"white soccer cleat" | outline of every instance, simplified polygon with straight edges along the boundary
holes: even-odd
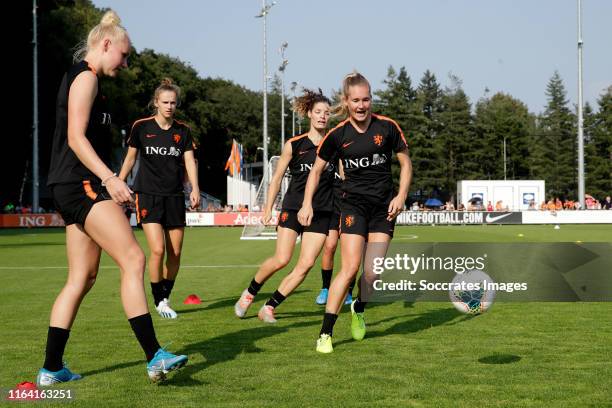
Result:
[[[258,314],[258,318],[262,321],[266,323],[276,323],[277,321],[275,317],[275,313],[274,307],[273,307],[269,305],[265,305],[259,310]]]
[[[239,300],[236,303],[234,307],[236,317],[242,318],[245,316],[248,309],[253,302],[254,297],[246,288],[242,293]]]
[[[157,311],[162,318],[172,319],[176,319],[177,317],[177,313],[170,307],[168,299],[164,298],[158,305],[156,308]]]

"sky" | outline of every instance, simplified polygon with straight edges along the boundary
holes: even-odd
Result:
[[[578,86],[577,32],[577,0],[307,0],[278,0],[267,16],[268,74],[273,76],[281,63],[280,47],[283,42],[289,42],[284,56],[290,61],[285,72],[285,90],[290,93],[288,84],[295,80],[300,87],[321,88],[327,94],[340,88],[343,76],[356,69],[368,78],[374,90],[383,88],[388,67],[405,67],[415,86],[426,70],[432,71],[443,86],[451,86],[449,75],[456,75],[462,80],[463,88],[473,104],[483,97],[488,87],[490,96],[497,92],[504,92],[526,103],[531,112],[541,113],[546,107],[546,86],[556,69],[562,76],[571,105],[577,104]],[[92,0],[97,7],[113,9],[119,14],[137,51],[148,48],[180,59],[195,68],[201,77],[220,77],[259,92],[263,87],[263,19],[254,17],[262,10],[262,0]],[[595,107],[598,97],[612,82],[612,0],[582,0],[583,72],[583,100]]]

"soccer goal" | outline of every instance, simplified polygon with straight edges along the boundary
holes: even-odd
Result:
[[[290,176],[286,171],[281,184],[281,188],[274,201],[272,217],[269,225],[263,225],[262,221],[268,186],[264,184],[263,178],[258,188],[255,200],[249,210],[248,222],[245,225],[241,237],[242,240],[257,240],[276,239],[277,235],[276,230],[277,216],[281,209],[282,201],[287,188],[289,184]],[[271,179],[276,170],[277,164],[279,160],[280,156],[274,156],[269,159],[268,176]]]

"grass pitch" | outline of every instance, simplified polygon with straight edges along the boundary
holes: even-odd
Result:
[[[276,325],[265,325],[256,318],[257,311],[290,269],[280,271],[265,285],[245,319],[236,319],[232,306],[255,273],[258,264],[273,252],[275,241],[239,241],[240,228],[190,228],[186,230],[182,266],[171,300],[180,317],[175,321],[163,320],[152,313],[159,341],[173,352],[188,353],[191,362],[162,385],[151,384],[146,376],[144,357],[123,313],[119,297],[119,270],[104,254],[97,282],[82,304],[64,356],[72,370],[85,376],[82,380],[59,387],[72,389],[74,398],[70,406],[98,407],[285,406],[403,406],[432,407],[491,406],[594,407],[611,406],[612,372],[612,303],[496,303],[486,314],[475,317],[462,316],[448,303],[412,303],[370,304],[365,314],[369,332],[361,343],[350,339],[350,315],[343,311],[334,330],[334,354],[318,355],[314,349],[324,309],[313,302],[320,287],[320,268],[317,263],[302,286],[278,308]],[[44,359],[44,350],[50,309],[67,276],[63,229],[0,230],[0,264],[2,312],[0,388],[5,391],[23,381],[33,381]],[[549,226],[488,226],[397,227],[395,242],[612,242],[612,226],[564,225],[558,231]],[[203,299],[202,305],[182,305],[182,299],[193,292]],[[147,252],[142,230],[135,233]]]

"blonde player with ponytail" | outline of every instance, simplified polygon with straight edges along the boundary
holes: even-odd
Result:
[[[68,260],[68,279],[52,308],[47,340],[45,361],[37,376],[38,386],[47,386],[82,378],[63,364],[63,355],[70,331],[82,300],[94,284],[98,273],[100,257],[102,249],[115,261],[121,272],[121,299],[123,308],[135,335],[146,355],[148,376],[154,381],[163,380],[167,372],[183,366],[187,361],[187,356],[172,354],[161,348],[157,340],[147,305],[143,282],[145,257],[120,206],[132,202],[131,190],[110,168],[110,113],[104,112],[99,84],[99,76],[115,77],[120,70],[126,67],[131,45],[128,35],[115,11],[107,11],[100,22],[91,30],[86,41],[75,54],[75,64],[70,67],[63,79],[58,93],[56,127],[53,139],[51,162],[48,180],[55,204],[66,224],[66,245]]]

